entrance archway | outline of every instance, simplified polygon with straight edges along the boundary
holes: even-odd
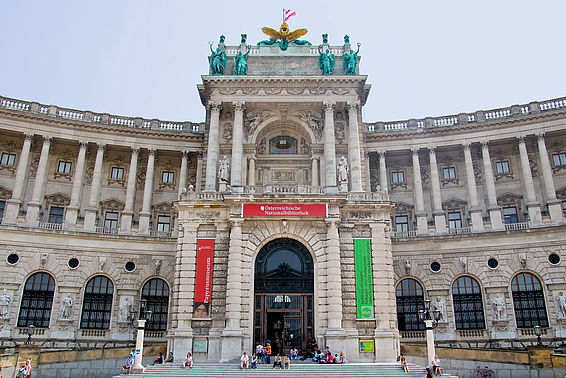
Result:
[[[271,241],[264,246],[257,255],[255,263],[255,276],[254,345],[264,344],[270,339],[272,347],[272,354],[287,352],[295,346],[301,353],[305,353],[313,337],[314,321],[313,313],[314,275],[313,259],[306,247],[298,241],[288,238],[279,238]]]

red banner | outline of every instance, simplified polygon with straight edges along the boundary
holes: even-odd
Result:
[[[195,285],[195,294],[194,301],[193,318],[210,318],[210,307],[212,287],[213,261],[214,239],[197,239],[197,246],[196,270]]]
[[[242,217],[327,217],[327,204],[243,204],[242,213]]]

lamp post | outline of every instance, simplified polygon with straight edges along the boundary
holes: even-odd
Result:
[[[135,352],[134,363],[132,370],[135,372],[142,372],[145,370],[142,364],[145,326],[146,321],[151,319],[152,311],[147,308],[147,300],[142,298],[140,308],[140,317],[137,321],[137,332]],[[130,312],[130,314],[134,313],[134,320],[135,318],[135,310]]]
[[[419,319],[425,323],[426,336],[427,350],[427,356],[428,358],[427,367],[435,357],[434,333],[433,330],[437,327],[440,316],[440,311],[436,309],[432,311],[430,309],[430,304],[431,300],[427,298],[424,302],[424,310],[419,310]]]
[[[537,325],[535,326],[534,327],[534,332],[537,337],[537,346],[543,346],[541,338],[542,332],[542,328],[539,326],[541,325]]]
[[[33,334],[34,336],[35,330],[35,326],[32,324],[28,326],[28,330],[27,335],[28,333],[28,338],[25,344],[27,345],[31,345],[31,341]]]

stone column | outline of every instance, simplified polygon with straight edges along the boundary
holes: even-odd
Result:
[[[319,175],[318,162],[318,158],[313,156],[312,158],[311,156],[311,184],[314,188],[315,187],[319,186]]]
[[[366,192],[372,192],[371,182],[370,163],[371,153],[369,152],[365,152],[364,155],[364,167]]]
[[[374,311],[376,319],[376,328],[374,332],[375,344],[375,360],[392,362],[399,353],[399,332],[397,328],[395,288],[395,279],[389,226],[388,227],[384,219],[380,222],[373,222],[369,224],[371,231],[372,268],[373,278],[374,304]]]
[[[150,223],[153,188],[154,168],[155,156],[157,151],[153,149],[149,150],[148,157],[144,190],[143,203],[142,210],[139,216],[139,223],[138,234],[146,235],[150,233]]]
[[[65,217],[65,228],[73,230],[76,226],[77,217],[80,209],[81,193],[83,187],[83,183],[87,146],[88,148],[88,142],[81,141],[73,180],[70,203],[66,210]]]
[[[125,233],[130,233],[131,231],[132,220],[134,211],[135,193],[136,189],[137,167],[138,159],[140,148],[138,147],[131,147],[131,158],[128,176],[125,204],[124,210],[122,211],[120,225],[120,232]]]
[[[429,147],[429,153],[431,176],[431,186],[433,201],[433,214],[435,222],[435,227],[436,233],[442,234],[447,232],[446,224],[446,220],[445,213],[442,208],[442,202],[441,197],[439,176],[437,162],[436,158],[435,147]]]
[[[342,325],[342,291],[341,272],[340,251],[338,227],[339,218],[326,218],[327,228],[327,234],[326,250],[327,260],[326,266],[327,272],[327,293],[328,315],[328,324],[327,335],[340,334],[344,332]]]
[[[471,152],[471,143],[463,143],[467,187],[468,191],[469,205],[469,210],[471,217],[471,226],[473,232],[483,232],[484,230],[481,209],[479,205],[475,177]]]
[[[26,225],[37,227],[38,226],[40,209],[43,201],[43,193],[45,185],[46,175],[48,166],[48,162],[50,146],[53,138],[49,136],[44,136],[41,154],[36,173],[31,200],[30,201],[27,206],[26,221]]]
[[[379,158],[379,183],[383,192],[388,192],[388,182],[386,164],[386,152],[383,150],[379,151],[378,150]]]
[[[428,234],[428,229],[427,216],[424,207],[424,201],[419,158],[419,148],[415,146],[412,150],[413,173],[414,183],[415,209],[415,214],[417,222],[417,234],[421,235]]]
[[[202,177],[203,157],[202,152],[197,152],[197,156],[196,179],[196,184],[195,191],[200,192],[202,188]]]
[[[529,159],[526,147],[526,136],[518,136],[518,141],[523,179],[526,191],[527,205],[531,226],[542,226],[542,217],[540,207],[540,203],[537,199],[530,167]]]
[[[179,178],[178,199],[181,195],[183,193],[183,189],[187,189],[187,176],[188,166],[189,152],[187,151],[183,151],[182,154],[181,166]]]
[[[242,232],[242,227],[243,219],[238,218],[231,219],[232,227],[230,234],[226,295],[226,326],[222,333],[222,355],[221,362],[228,361],[239,356],[241,352],[241,346],[242,330],[240,324],[242,315],[241,311],[242,291],[242,257],[243,253]]]
[[[209,102],[209,108],[211,113],[209,131],[208,137],[207,158],[205,181],[205,191],[212,192],[216,190],[217,174],[217,168],[219,148],[219,119],[221,107],[220,102]]]
[[[256,169],[255,167],[256,159],[253,155],[249,160],[249,165],[248,170],[249,168],[248,179],[248,185],[251,187],[255,186],[255,179]]]
[[[92,178],[90,195],[87,209],[85,210],[84,231],[95,231],[96,224],[95,224],[98,211],[99,194],[101,185],[102,175],[102,170],[104,151],[107,145],[100,143],[97,147],[97,152],[93,174]]]
[[[173,297],[171,308],[171,326],[169,331],[173,338],[173,351],[175,359],[181,361],[186,355],[188,351],[192,351],[193,334],[192,325],[192,319],[194,300],[196,269],[197,237],[198,222],[193,219],[183,219],[179,225],[179,241],[177,245],[175,273],[172,292]]]
[[[234,122],[232,142],[232,158],[231,165],[230,184],[233,190],[238,191],[235,187],[242,186],[242,167],[243,145],[243,115],[245,107],[243,102],[233,102],[234,110]]]
[[[334,114],[335,102],[326,102],[323,104],[324,116],[324,149],[325,171],[325,177],[326,193],[337,193],[338,189],[337,184],[335,142],[334,119]]]
[[[502,220],[501,208],[498,206],[493,173],[492,169],[491,160],[489,152],[488,141],[481,142],[482,150],[482,156],[484,168],[485,184],[488,197],[488,210],[489,210],[491,226],[494,231],[504,230],[503,219]]]
[[[536,134],[541,165],[542,175],[547,202],[552,225],[564,224],[565,220],[563,214],[561,201],[557,199],[552,176],[552,171],[544,138],[544,133],[543,132]]]
[[[350,166],[351,190],[353,192],[362,192],[363,190],[362,186],[361,161],[359,137],[358,116],[359,103],[348,103],[346,107],[348,114],[349,125],[348,128],[348,158]]]
[[[35,135],[31,134],[24,134],[24,140],[16,172],[14,187],[11,198],[6,204],[6,208],[2,223],[5,224],[16,224],[17,218],[18,216],[23,195],[24,183],[27,171],[31,144]]]

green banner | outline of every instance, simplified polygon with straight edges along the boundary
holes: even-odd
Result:
[[[367,319],[374,318],[373,282],[372,277],[371,243],[370,239],[354,239],[355,264],[356,280],[357,319]]]

